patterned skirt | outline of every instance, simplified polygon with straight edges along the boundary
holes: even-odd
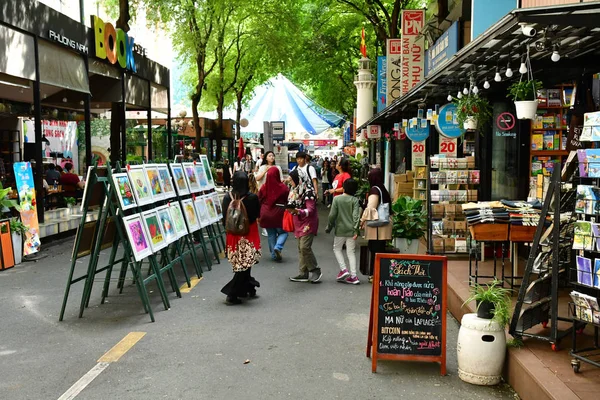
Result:
[[[255,222],[250,225],[248,234],[244,236],[234,235],[227,232],[226,239],[226,256],[232,266],[233,272],[241,272],[251,268],[254,264],[258,263],[261,257],[261,249],[260,236],[258,228],[258,224]]]

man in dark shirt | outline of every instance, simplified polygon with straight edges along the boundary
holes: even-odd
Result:
[[[55,164],[51,164],[48,166],[48,170],[46,173],[46,180],[49,185],[54,185],[54,184],[59,182],[61,177],[60,171],[59,173],[56,169],[56,168]]]
[[[76,197],[79,190],[83,189],[84,183],[80,182],[79,178],[76,174],[72,173],[73,166],[71,163],[67,163],[64,168],[66,172],[61,176],[60,180],[60,184],[67,187],[63,187],[64,191],[64,196],[72,197]]]

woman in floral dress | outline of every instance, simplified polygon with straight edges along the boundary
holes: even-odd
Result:
[[[227,296],[226,303],[232,305],[241,303],[240,297],[256,298],[256,288],[261,286],[251,275],[251,267],[261,259],[261,246],[257,223],[260,216],[260,204],[257,195],[250,192],[248,176],[244,171],[238,171],[233,175],[232,192],[225,195],[222,208],[225,216],[232,199],[231,195],[241,198],[247,213],[250,225],[248,234],[243,236],[226,233],[226,255],[232,266],[234,274],[233,279],[220,290]]]

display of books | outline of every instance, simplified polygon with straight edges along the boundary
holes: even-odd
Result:
[[[577,283],[588,286],[593,286],[592,264],[592,260],[590,258],[579,256],[576,257],[577,275]]]
[[[575,221],[574,224],[574,230],[573,249],[580,250],[593,250],[594,246],[594,243],[592,231],[591,222],[587,221]]]

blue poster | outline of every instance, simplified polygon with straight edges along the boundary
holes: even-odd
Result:
[[[449,138],[457,138],[463,135],[463,129],[459,126],[456,115],[456,105],[453,103],[448,103],[440,108],[438,118],[435,125],[438,132],[442,135]]]
[[[420,120],[415,126],[411,126],[411,123],[406,129],[406,136],[412,141],[416,142],[420,142],[424,141],[428,138],[429,134],[430,126],[427,120]],[[421,121],[427,122],[424,124],[422,124]]]
[[[454,22],[450,27],[450,28],[443,33],[426,52],[426,60],[425,77],[452,57],[451,56],[458,52],[458,34],[459,36],[458,22]]]
[[[377,61],[377,114],[386,108],[386,99],[387,93],[386,75],[387,71],[386,62],[386,56],[378,56]]]
[[[19,198],[21,221],[28,229],[25,233],[24,250],[24,255],[29,255],[38,252],[40,247],[39,228],[37,213],[37,206],[35,188],[31,164],[28,162],[16,162],[13,165],[17,190]]]

